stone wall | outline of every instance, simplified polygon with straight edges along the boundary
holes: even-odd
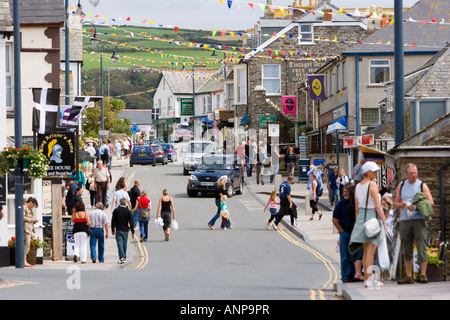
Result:
[[[395,187],[402,181],[406,180],[405,168],[408,163],[415,163],[418,169],[418,179],[427,184],[433,197],[434,203],[433,210],[434,208],[434,215],[431,221],[427,221],[428,227],[428,237],[431,238],[436,235],[441,230],[440,215],[440,196],[439,168],[444,164],[450,161],[450,157],[433,157],[428,151],[428,155],[424,152],[424,156],[414,157],[407,157],[401,158],[396,161],[396,179],[394,187]],[[444,180],[445,194],[443,195],[447,203],[450,198],[450,167],[447,167],[444,173]],[[450,215],[450,206],[445,206],[446,225],[445,230],[446,228],[447,241],[450,237],[450,221],[448,218]]]
[[[258,119],[257,114],[265,115],[266,113],[274,114],[274,110],[266,101],[267,97],[275,104],[282,107],[282,96],[297,96],[299,109],[299,122],[306,122],[305,101],[305,91],[298,91],[297,86],[299,82],[307,80],[307,74],[312,74],[315,69],[305,71],[300,78],[295,81],[289,81],[288,75],[289,63],[305,61],[304,58],[319,58],[314,62],[315,67],[319,67],[323,65],[333,57],[339,55],[344,51],[354,45],[347,42],[362,41],[366,35],[366,31],[359,26],[318,26],[314,27],[314,38],[317,39],[313,45],[299,45],[298,40],[298,25],[296,24],[292,29],[287,32],[284,37],[280,37],[253,57],[246,61],[248,68],[248,101],[249,113],[253,118],[251,124],[252,128],[258,129]],[[262,66],[268,64],[276,64],[281,66],[281,95],[277,96],[267,96],[257,91],[262,84]],[[294,126],[296,119],[284,117],[284,112],[277,113],[277,122],[282,122],[282,127],[287,128]],[[273,57],[277,51],[279,56],[284,52],[288,60],[274,59]],[[287,133],[283,132],[281,141],[287,143],[292,143],[293,141],[282,140],[288,138]],[[338,41],[332,41],[335,36],[339,39],[347,41],[345,44]],[[312,119],[311,109],[308,112],[309,123]],[[267,57],[262,59],[261,55]],[[329,41],[324,41],[324,39],[329,39]]]

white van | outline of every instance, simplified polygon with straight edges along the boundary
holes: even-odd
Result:
[[[192,167],[198,165],[201,161],[202,156],[211,154],[215,154],[217,151],[215,143],[210,141],[200,140],[194,140],[187,143],[186,151],[183,160],[183,174],[188,175],[190,171],[194,170]]]

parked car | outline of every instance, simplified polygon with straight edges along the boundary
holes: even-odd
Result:
[[[134,146],[131,153],[130,157],[130,161],[129,164],[131,168],[135,164],[152,164],[152,166],[155,166],[156,162],[156,160],[154,152],[151,146],[145,145],[143,146]]]
[[[166,153],[168,157],[168,160],[172,162],[177,161],[178,154],[177,151],[172,144],[166,143],[161,143],[158,145],[161,145]]]
[[[189,128],[179,128],[179,129],[175,131],[176,138],[178,139],[178,142],[180,142],[184,140],[188,140],[192,139],[194,135],[191,129]],[[176,142],[176,139],[175,140]]]
[[[196,165],[200,164],[201,159],[204,155],[213,154],[217,153],[216,146],[213,142],[209,141],[197,140],[193,140],[188,143],[185,154],[183,160],[183,174],[188,176],[189,171],[193,171]]]
[[[164,165],[168,163],[168,158],[167,154],[164,150],[163,146],[158,144],[159,145],[153,144],[155,145],[151,145],[151,147],[153,150],[155,157],[156,163],[162,163],[162,165]]]
[[[187,188],[187,193],[189,197],[194,197],[198,195],[198,192],[206,193],[215,192],[218,182],[221,177],[226,176],[227,178],[226,186],[227,190],[227,196],[232,197],[235,193],[242,194],[244,189],[244,177],[242,167],[237,161],[237,157],[234,155],[216,154],[218,155],[207,155],[203,157],[201,163],[196,168],[189,178]]]

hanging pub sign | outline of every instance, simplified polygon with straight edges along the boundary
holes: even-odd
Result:
[[[75,133],[71,132],[64,132],[62,133],[56,133],[39,136],[38,144],[38,148],[50,161],[47,175],[49,178],[58,177],[58,178],[72,175],[76,167],[76,147]]]

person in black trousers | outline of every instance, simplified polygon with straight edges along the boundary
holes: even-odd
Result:
[[[135,236],[134,229],[134,224],[132,214],[130,210],[127,206],[127,198],[121,198],[119,207],[114,210],[112,215],[111,226],[112,235],[116,237],[116,240],[118,249],[119,259],[118,263],[122,264],[126,262],[126,258],[128,238],[128,233],[130,229],[132,233],[132,238],[136,237]]]

